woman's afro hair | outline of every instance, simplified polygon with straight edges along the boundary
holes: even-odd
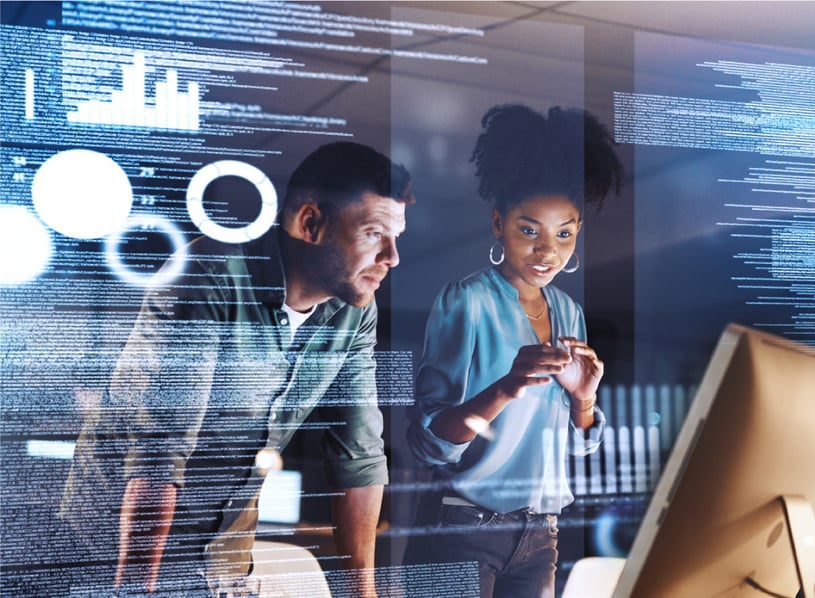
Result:
[[[553,107],[544,115],[523,105],[507,104],[493,107],[482,118],[482,132],[478,138],[471,160],[475,163],[480,195],[501,213],[533,195],[564,195],[571,200],[582,214],[584,205],[595,204],[598,211],[612,187],[618,194],[623,176],[623,168],[614,151],[614,142],[608,130],[596,117],[583,110]]]

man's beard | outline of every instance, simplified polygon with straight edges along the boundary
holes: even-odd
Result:
[[[345,257],[339,249],[333,244],[319,246],[312,246],[309,257],[310,263],[310,269],[314,276],[314,282],[321,285],[330,295],[356,307],[364,307],[370,304],[374,298],[374,293],[365,291],[357,287],[353,275]]]

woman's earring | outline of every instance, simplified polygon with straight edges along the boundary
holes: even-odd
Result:
[[[489,258],[490,262],[494,265],[499,265],[503,262],[505,258],[505,254],[503,245],[500,240],[496,240],[489,250]],[[500,247],[500,257],[496,258],[495,253],[496,246]]]
[[[567,266],[562,269],[563,272],[571,274],[577,271],[580,266],[580,262],[578,254],[572,254],[569,260],[571,263],[571,257],[575,258],[575,262],[574,266],[569,267],[567,261]]]

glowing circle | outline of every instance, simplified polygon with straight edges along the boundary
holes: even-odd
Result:
[[[0,205],[0,285],[15,285],[31,281],[43,272],[49,261],[53,251],[51,238],[47,228],[25,207],[13,205]]]
[[[620,549],[614,537],[614,533],[618,522],[617,518],[611,513],[605,512],[598,517],[595,522],[595,539],[598,551],[601,556],[623,556],[627,553]]]
[[[237,244],[255,239],[263,235],[274,223],[277,212],[277,194],[273,184],[264,173],[257,168],[245,162],[230,160],[223,160],[206,165],[195,174],[190,181],[186,193],[187,209],[191,220],[204,235],[224,243]],[[261,210],[256,219],[248,225],[241,227],[226,227],[218,224],[210,219],[205,212],[203,205],[204,192],[210,183],[223,176],[235,176],[246,180],[255,186],[261,197]]]
[[[186,244],[183,233],[171,222],[161,216],[142,214],[131,217],[127,223],[127,227],[107,237],[105,241],[105,254],[108,265],[115,275],[132,286],[148,287],[162,286],[169,284],[182,273],[187,255],[186,250]],[[144,230],[157,230],[168,236],[174,251],[159,272],[145,273],[135,271],[122,262],[119,248],[124,232],[140,228]]]
[[[126,174],[118,164],[106,155],[89,150],[75,149],[57,153],[42,164],[35,174],[32,185],[32,196],[35,209],[43,222],[55,230],[69,237],[81,239],[89,239],[103,237],[121,228],[128,217],[133,201],[132,189]]]

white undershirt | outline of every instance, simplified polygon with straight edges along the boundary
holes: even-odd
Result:
[[[286,304],[284,303],[282,307],[288,316],[291,335],[290,334],[289,343],[291,343],[297,330],[314,312],[316,308],[316,304],[308,311],[304,313],[296,311]]]

